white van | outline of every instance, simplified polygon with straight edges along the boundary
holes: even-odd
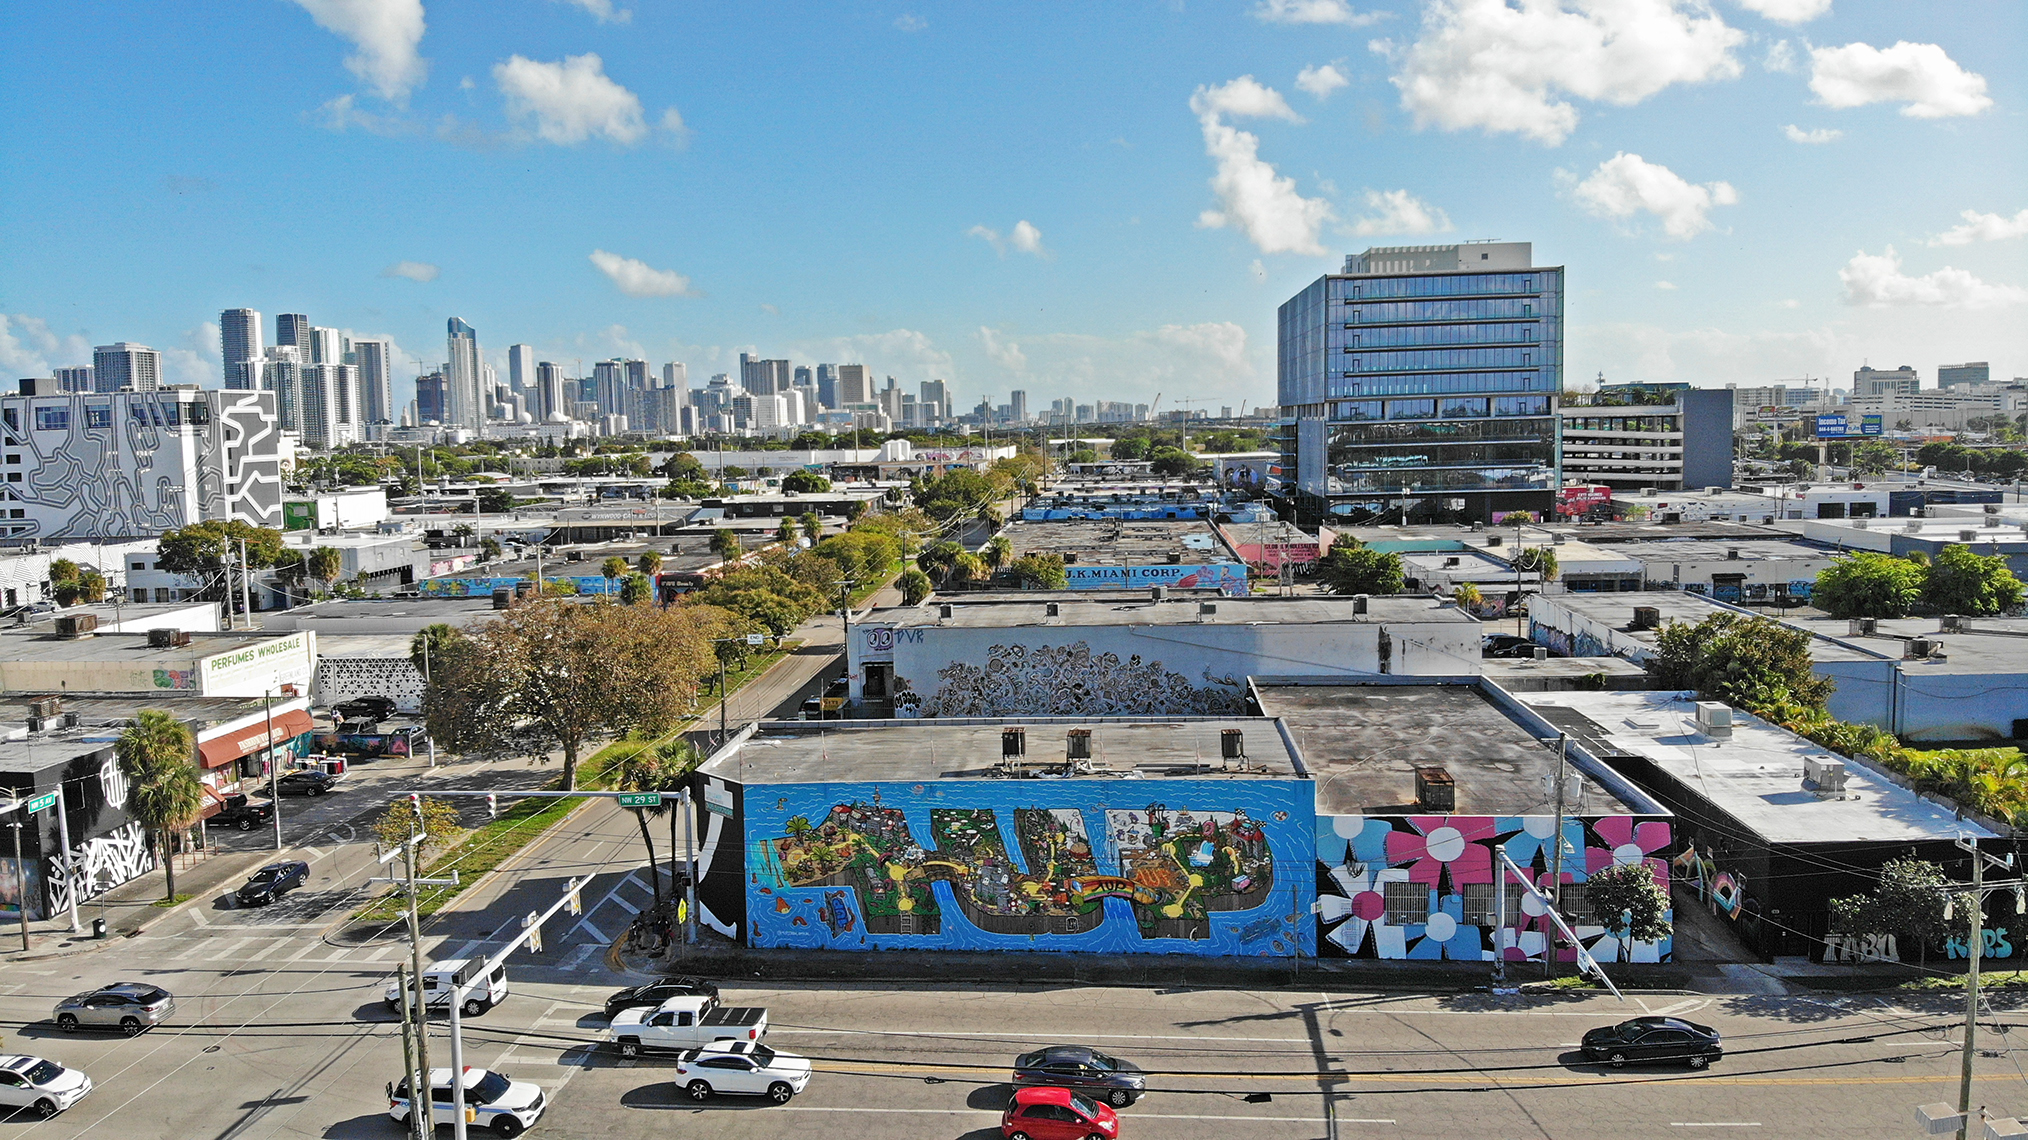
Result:
[[[466,1016],[477,1016],[503,1000],[509,992],[504,965],[496,967],[490,976],[474,982],[469,973],[484,965],[484,961],[467,959],[452,959],[436,963],[423,972],[423,984],[428,1006],[433,1009],[446,1008],[455,987],[469,983],[460,1011]],[[400,981],[389,982],[385,990],[384,999],[389,1010],[398,1012],[403,1004]]]

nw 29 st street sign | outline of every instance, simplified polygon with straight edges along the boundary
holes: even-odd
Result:
[[[651,808],[661,806],[663,796],[658,792],[648,792],[644,793],[630,793],[622,794],[617,797],[617,803],[624,808]]]

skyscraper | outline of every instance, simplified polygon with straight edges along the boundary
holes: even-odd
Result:
[[[1967,362],[1969,363],[1939,365],[1937,370],[1938,388],[1944,388],[1985,384],[1990,382],[1990,362]]]
[[[446,418],[447,389],[446,378],[441,369],[417,377],[416,411],[418,423],[444,423]]]
[[[1559,483],[1556,399],[1561,389],[1563,268],[1534,266],[1530,242],[1376,248],[1348,257],[1341,273],[1320,278],[1279,308],[1278,402],[1282,407],[1284,465],[1296,472],[1292,491],[1303,514],[1372,517],[1410,509],[1459,513],[1480,520],[1511,509],[1547,510]]]
[[[147,346],[128,342],[118,342],[111,345],[94,347],[93,373],[94,389],[99,392],[116,392],[130,388],[135,391],[152,391],[158,389],[161,379],[160,353]]]
[[[552,362],[539,362],[536,367],[536,392],[530,411],[540,421],[546,421],[553,415],[562,414],[565,418],[569,417],[571,400],[566,394],[565,381],[560,366]]]
[[[531,345],[515,344],[507,349],[508,382],[513,391],[526,396],[532,393],[537,382],[535,353]]]
[[[283,429],[300,433],[303,429],[301,374],[301,351],[293,344],[273,346],[265,350],[260,388],[274,394],[278,422]]]
[[[480,349],[474,327],[453,316],[447,320],[447,372],[445,376],[445,403],[443,421],[446,427],[483,431],[484,415]]]
[[[309,338],[308,331],[311,327],[307,316],[300,314],[277,314],[275,321],[276,332],[274,346],[289,346],[299,350],[302,362],[309,362]]]
[[[305,352],[304,364],[344,364],[340,333],[334,328],[312,326],[303,331]]]
[[[816,389],[818,404],[824,409],[835,409],[839,407],[837,384],[837,367],[832,364],[819,363],[816,367]]]
[[[87,366],[55,367],[54,374],[58,392],[90,392],[94,390],[91,367]]]
[[[595,363],[593,377],[594,399],[598,405],[600,415],[616,415],[625,413],[626,403],[626,361],[617,358]]]
[[[680,362],[667,362],[663,367],[663,386],[672,388],[687,389],[687,364]]]
[[[1015,389],[1010,392],[1010,420],[1014,423],[1024,423],[1027,419],[1027,396],[1025,390]]]
[[[359,410],[361,405],[357,366],[314,362],[300,369],[302,432],[304,443],[321,448],[336,448],[358,441],[360,436]]]
[[[360,416],[363,427],[369,429],[392,421],[394,414],[391,391],[390,342],[383,340],[359,340],[353,342],[353,355],[358,371],[358,385],[360,393]],[[361,439],[377,438],[378,431],[362,430]]]
[[[259,370],[264,357],[264,345],[261,313],[250,309],[226,309],[220,315],[222,386],[228,389],[253,389],[259,386]]]
[[[837,367],[837,407],[874,402],[876,398],[871,371],[864,364],[845,364]]]

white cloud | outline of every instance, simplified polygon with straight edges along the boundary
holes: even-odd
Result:
[[[1003,257],[1009,249],[1047,259],[1052,255],[1044,248],[1040,229],[1022,218],[1004,235],[989,227],[977,224],[966,231],[967,236],[977,237],[987,242]]]
[[[429,64],[416,51],[426,30],[422,0],[295,0],[321,27],[353,43],[358,50],[344,61],[347,68],[382,98],[404,106],[410,93],[426,79]]]
[[[2001,241],[2028,235],[2028,208],[2010,218],[1996,214],[1985,214],[1972,210],[1966,210],[1961,213],[1966,222],[1937,236],[1928,244],[1951,246],[1966,245],[1978,241]]]
[[[1625,106],[1636,104],[1675,84],[1735,78],[1741,69],[1731,50],[1746,39],[1699,0],[1529,0],[1514,7],[1503,0],[1432,0],[1425,9],[1419,38],[1405,47],[1378,40],[1372,47],[1398,65],[1392,80],[1418,127],[1517,133],[1549,145],[1559,145],[1576,127],[1580,115],[1567,96]]]
[[[905,14],[893,20],[893,26],[899,30],[909,34],[926,30],[929,25],[927,19],[911,14]]]
[[[1166,392],[1171,400],[1183,396],[1229,400],[1235,405],[1244,400],[1272,399],[1272,342],[1258,360],[1244,327],[1234,322],[1209,322],[1189,325],[1171,325],[1114,336],[1078,334],[1022,335],[1020,344],[1029,361],[1026,384],[1031,408],[1047,405],[1049,400],[1069,395],[1087,403],[1094,391],[1114,398],[1149,402],[1157,392]]]
[[[1877,102],[1906,102],[1901,114],[1917,119],[1976,115],[1992,105],[1983,76],[1962,69],[1938,45],[1902,41],[1882,50],[1863,43],[1813,49],[1810,87],[1822,104],[1835,108],[1850,108]]]
[[[828,338],[801,342],[793,347],[810,359],[866,364],[872,373],[883,375],[894,374],[902,382],[914,382],[926,379],[957,379],[958,373],[953,355],[936,345],[928,335],[916,330],[898,328],[887,332]]]
[[[1350,80],[1332,64],[1303,67],[1296,80],[1296,86],[1321,101],[1328,98],[1333,91],[1349,85]]]
[[[1787,40],[1777,40],[1771,45],[1763,58],[1762,65],[1766,71],[1779,73],[1794,73],[1800,69],[1793,45]]]
[[[1748,9],[1774,22],[1791,25],[1801,24],[1817,18],[1829,12],[1834,0],[1737,0],[1741,7]]]
[[[1679,287],[1672,282],[1665,280],[1658,280],[1654,283],[1657,290],[1666,291],[1676,291]]]
[[[1358,236],[1393,235],[1416,235],[1450,231],[1453,227],[1445,212],[1419,199],[1403,189],[1386,191],[1367,191],[1365,195],[1366,208],[1374,212],[1355,220],[1351,232]]]
[[[1576,185],[1573,192],[1578,201],[1596,216],[1625,220],[1642,211],[1660,218],[1665,233],[1678,240],[1687,240],[1711,226],[1707,213],[1715,206],[1733,205],[1739,196],[1727,182],[1692,184],[1663,165],[1648,163],[1638,155],[1621,152],[1602,163],[1585,179]]]
[[[978,336],[987,355],[996,363],[1010,371],[1018,374],[1026,371],[1028,360],[1018,344],[1004,338],[991,327],[981,326],[978,330]]]
[[[1800,144],[1815,145],[1827,144],[1841,139],[1844,135],[1843,130],[1824,128],[1806,130],[1790,123],[1782,128],[1785,135],[1789,140]]]
[[[1870,255],[1861,250],[1839,271],[1848,304],[1874,306],[1925,306],[1974,309],[1994,308],[2028,301],[2028,290],[2009,285],[1987,283],[1969,272],[1947,266],[1920,277],[1903,274],[1900,259],[1892,246],[1887,246],[1883,255]]]
[[[382,269],[381,276],[387,278],[400,277],[421,283],[433,281],[440,275],[440,268],[434,264],[403,260]]]
[[[494,67],[492,74],[507,103],[508,115],[543,140],[562,145],[573,145],[598,136],[621,145],[634,145],[650,133],[639,97],[606,76],[600,56],[588,52],[550,64],[515,55]],[[672,109],[664,113],[662,127],[681,132],[681,117]]]
[[[588,256],[591,263],[617,286],[624,295],[635,297],[691,296],[690,279],[672,270],[658,270],[637,259],[628,258],[602,250],[595,250]]]
[[[182,346],[165,347],[161,351],[164,380],[173,383],[188,383],[217,388],[221,383],[221,361],[220,328],[213,322],[204,322],[185,332]]]
[[[1357,12],[1344,0],[1260,0],[1253,10],[1254,16],[1262,22],[1305,25],[1333,24],[1354,28],[1364,26],[1385,18],[1388,14],[1384,12]]]
[[[89,365],[92,361],[91,342],[82,334],[58,335],[42,318],[21,314],[0,314],[0,369],[18,376],[48,377],[55,367]]]
[[[1210,183],[1223,208],[1201,212],[1198,225],[1211,229],[1230,225],[1241,230],[1263,253],[1291,252],[1318,255],[1327,252],[1319,240],[1321,228],[1336,216],[1327,200],[1301,197],[1292,179],[1279,175],[1274,166],[1258,158],[1258,137],[1223,123],[1222,115],[1278,118],[1301,122],[1279,93],[1256,82],[1249,74],[1217,87],[1199,87],[1191,99],[1191,109],[1199,118],[1208,155],[1217,165]]]
[[[621,24],[630,23],[633,12],[629,9],[616,8],[612,0],[557,0],[561,2],[568,3],[583,10],[594,17],[599,24],[616,23]]]

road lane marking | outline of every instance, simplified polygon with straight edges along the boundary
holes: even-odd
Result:
[[[609,897],[609,901],[625,910],[630,914],[640,914],[640,908],[634,905],[626,899],[617,895]]]
[[[590,934],[593,941],[587,947],[595,950],[600,946],[610,942],[610,938],[602,933],[596,926],[592,925],[587,917],[578,924],[567,938],[575,935],[578,930],[585,930]]]
[[[599,941],[589,942],[579,946],[560,964],[560,968],[567,971],[575,971],[583,967],[592,956],[602,950],[602,937]]]
[[[780,1107],[780,1111],[830,1113],[876,1113],[910,1115],[968,1115],[993,1117],[1001,1115],[1000,1110],[963,1108],[934,1109],[872,1107],[859,1105],[843,1106],[790,1105]],[[1263,1116],[1241,1115],[1137,1113],[1131,1115],[1137,1119],[1156,1119],[1245,1122],[1290,1122],[1312,1124],[1332,1123],[1331,1119],[1321,1116]],[[1335,1118],[1338,1124],[1396,1124],[1394,1119],[1353,1119]]]
[[[1727,1128],[1762,1127],[1761,1122],[1671,1122],[1670,1127],[1695,1128]]]

